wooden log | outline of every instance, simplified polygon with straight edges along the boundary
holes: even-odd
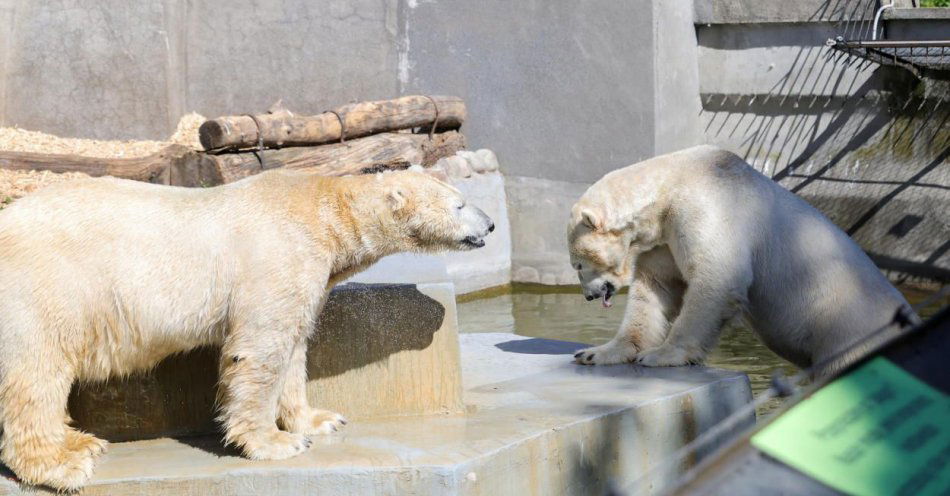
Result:
[[[434,164],[438,159],[452,155],[465,148],[464,135],[451,131],[437,134],[430,140],[426,134],[396,133],[385,133],[348,141],[343,144],[333,144],[314,147],[300,147],[265,150],[262,155],[264,167],[262,168],[259,152],[206,155],[207,159],[211,162],[224,183],[232,182],[267,169],[282,167],[290,169],[301,169],[334,176],[372,172],[389,169],[402,169],[416,163],[426,166]]]
[[[205,186],[220,184],[222,180],[211,162],[207,161],[204,154],[180,145],[170,145],[155,153],[146,157],[132,158],[97,158],[72,155],[45,154],[21,152],[0,152],[0,168],[11,170],[46,170],[59,173],[72,172],[81,172],[95,177],[102,176],[110,176],[160,184],[187,186]]]
[[[265,147],[302,146],[324,144],[340,141],[341,136],[347,139],[419,127],[428,130],[436,120],[436,108],[438,112],[437,131],[454,130],[461,126],[466,116],[466,109],[463,99],[450,96],[407,96],[391,100],[356,103],[340,107],[331,112],[310,116],[299,116],[283,109],[275,109],[268,113],[253,116],[227,116],[207,121],[199,127],[199,139],[205,150],[230,150],[256,148],[261,136]]]

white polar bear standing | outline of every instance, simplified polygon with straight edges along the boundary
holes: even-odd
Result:
[[[479,248],[494,225],[482,211],[468,204],[456,188],[417,171],[334,178],[289,171],[271,171],[224,186],[205,189],[167,187],[110,178],[92,179],[53,186],[20,200],[0,213],[0,458],[24,481],[70,491],[86,483],[106,443],[67,425],[67,396],[74,381],[93,381],[150,368],[168,355],[211,344],[221,346],[219,404],[225,439],[253,459],[280,459],[297,455],[309,447],[308,435],[327,433],[346,421],[338,414],[310,407],[306,395],[306,343],[331,287],[384,256],[403,251],[425,252]]]
[[[593,365],[638,361],[645,366],[675,366],[701,362],[717,342],[723,324],[738,316],[745,317],[765,344],[782,357],[803,368],[831,359],[830,371],[845,365],[860,349],[836,358],[838,353],[893,321],[898,308],[909,308],[904,298],[886,279],[863,251],[845,234],[814,208],[760,173],[732,153],[710,146],[699,146],[647,160],[609,173],[589,188],[573,208],[568,233],[572,264],[577,271],[587,300],[602,298],[606,307],[619,288],[631,283],[626,313],[617,335],[608,343],[578,352],[576,362]]]

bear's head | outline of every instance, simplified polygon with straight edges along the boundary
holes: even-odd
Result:
[[[494,230],[494,223],[482,210],[468,203],[459,190],[438,178],[436,174],[426,172],[420,167],[414,167],[406,171],[382,173],[377,176],[384,188],[386,207],[391,211],[396,230],[405,244],[401,249],[407,251],[434,252],[453,250],[470,250],[485,246],[485,237]]]
[[[611,306],[611,297],[630,280],[631,250],[631,234],[625,229],[612,229],[607,226],[602,208],[577,204],[572,211],[572,218],[568,228],[568,242],[572,267],[577,270],[584,295],[588,301],[602,297],[605,308]]]

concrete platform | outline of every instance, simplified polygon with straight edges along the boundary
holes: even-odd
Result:
[[[460,413],[463,409],[454,289],[450,282],[429,282],[420,284],[344,284],[335,288],[321,316],[308,350],[308,395],[312,405],[339,412],[353,421],[369,417],[426,414]],[[170,357],[148,373],[75,387],[69,401],[70,414],[79,428],[109,441],[125,441],[208,434],[217,432],[214,413],[220,351],[216,348],[205,348]],[[434,259],[433,280],[445,279],[445,265]]]
[[[113,444],[83,495],[173,495],[428,494],[501,495],[602,494],[611,479],[623,486],[647,474],[638,486],[644,494],[652,493],[688,467],[678,466],[647,473],[669,454],[750,399],[748,379],[742,374],[699,367],[648,369],[630,365],[587,367],[571,364],[571,353],[583,345],[503,334],[469,334],[460,336],[465,413],[369,419],[353,422],[339,433],[314,439],[314,446],[302,456],[279,462],[251,462],[224,448],[216,437],[161,439]],[[35,494],[44,490],[19,486],[10,480],[0,479],[0,494]],[[2,468],[7,479],[13,474]]]

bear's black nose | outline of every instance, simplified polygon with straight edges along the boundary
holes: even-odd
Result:
[[[588,301],[591,301],[596,298],[595,297],[590,295],[585,295],[585,299]]]
[[[489,233],[493,232],[495,228],[495,227],[494,223],[491,223],[488,228]]]

